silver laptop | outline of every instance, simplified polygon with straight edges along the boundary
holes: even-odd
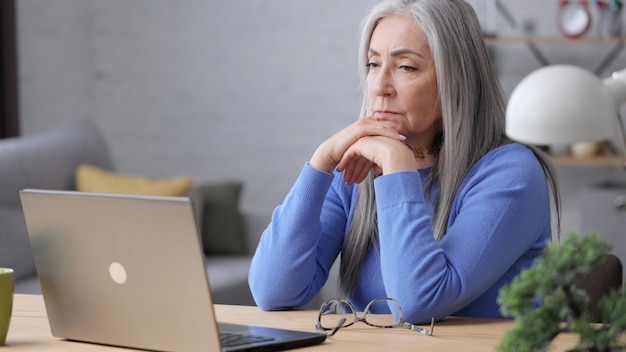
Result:
[[[53,336],[71,340],[160,351],[232,351],[279,350],[321,343],[326,336],[313,332],[304,332],[220,323],[216,323],[201,244],[189,198],[121,195],[26,189],[20,192],[20,196],[51,329]],[[220,342],[220,334],[249,336],[234,346],[228,347]]]

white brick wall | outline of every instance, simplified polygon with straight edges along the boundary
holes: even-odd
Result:
[[[303,164],[321,141],[356,118],[359,110],[359,91],[356,67],[359,26],[362,16],[375,0],[326,0],[304,1],[272,0],[19,0],[18,7],[22,128],[27,135],[70,121],[93,119],[101,126],[110,144],[119,171],[161,177],[190,173],[197,181],[238,179],[246,183],[242,204],[245,211],[267,216],[288,190]],[[524,46],[503,46],[496,49],[505,91],[509,93],[520,78],[540,66]],[[554,20],[556,1],[534,0],[501,0],[522,20],[533,20],[538,34],[555,34]],[[577,191],[595,177],[601,179],[614,171],[567,169],[562,174],[566,190],[566,228],[578,226]],[[571,62],[594,68],[608,47],[593,49],[576,46],[543,48],[553,62]],[[514,32],[500,17],[498,26],[504,34]],[[623,52],[611,69],[626,66]]]

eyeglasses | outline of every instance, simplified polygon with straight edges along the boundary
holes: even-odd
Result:
[[[434,328],[434,318],[431,319],[430,329],[426,329],[407,322],[403,320],[401,307],[398,301],[392,298],[377,298],[368,303],[361,317],[358,316],[356,310],[350,302],[342,299],[335,299],[327,301],[321,306],[318,316],[318,320],[315,326],[317,330],[324,333],[328,336],[332,336],[341,328],[350,326],[357,322],[363,322],[368,325],[380,328],[389,328],[404,327],[421,333],[429,336],[433,334]]]

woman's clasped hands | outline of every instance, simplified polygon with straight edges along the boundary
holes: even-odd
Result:
[[[338,172],[344,172],[344,181],[348,184],[361,183],[371,170],[377,175],[386,174],[403,170],[416,170],[419,166],[412,150],[406,143],[407,138],[399,132],[399,128],[389,119],[368,116],[360,119],[341,130],[322,143],[316,150],[308,164],[321,171],[331,173],[336,167]]]

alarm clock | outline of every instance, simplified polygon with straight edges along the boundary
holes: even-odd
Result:
[[[560,0],[557,19],[558,28],[563,35],[570,38],[576,38],[581,36],[589,30],[591,23],[591,14],[586,0],[579,0],[575,1],[571,0]]]

